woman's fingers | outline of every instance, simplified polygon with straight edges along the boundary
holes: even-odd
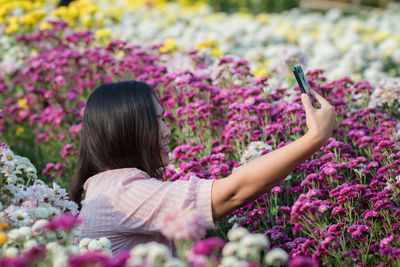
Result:
[[[311,99],[307,94],[303,93],[301,95],[301,99],[305,109],[305,112],[308,113],[312,111],[314,109],[312,105]]]
[[[318,102],[319,104],[320,102],[321,107],[326,106],[331,106],[329,102],[319,94],[315,91],[314,90],[310,90],[311,94],[315,97]]]

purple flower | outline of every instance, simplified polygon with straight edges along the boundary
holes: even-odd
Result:
[[[320,205],[318,209],[321,213],[324,213],[328,208],[328,206],[323,204],[324,205]]]
[[[370,210],[366,210],[362,213],[362,217],[363,216],[365,221],[367,221],[371,218],[383,218],[384,216],[380,213],[376,211]]]
[[[43,229],[50,230],[58,231],[65,230],[70,230],[72,229],[79,224],[83,222],[82,221],[78,216],[73,215],[69,213],[62,213],[62,214],[58,216],[53,218],[44,226],[43,225]]]
[[[193,246],[193,252],[198,255],[210,255],[214,252],[212,251],[218,250],[224,246],[225,242],[221,239],[217,237],[211,237],[204,240],[197,240]]]
[[[90,250],[82,254],[73,255],[68,258],[68,263],[67,265],[72,267],[89,266],[98,266],[96,265],[103,266],[108,266],[107,263],[108,257],[103,253],[99,251],[90,251]]]
[[[296,256],[291,259],[288,264],[289,267],[319,267],[319,265],[317,261],[312,259],[312,258],[300,256]]]
[[[271,192],[276,193],[282,192],[281,191],[281,187],[280,186],[276,186],[272,188],[271,191]]]
[[[73,145],[72,144],[68,144],[64,146],[64,147],[60,153],[61,157],[64,158],[66,158],[64,157],[68,154],[68,150],[69,150],[73,148]]]

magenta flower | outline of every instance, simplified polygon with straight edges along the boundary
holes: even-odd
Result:
[[[43,225],[43,229],[48,230],[58,231],[65,230],[70,230],[72,229],[79,224],[83,222],[82,221],[78,216],[70,214],[71,213],[62,213],[62,214],[58,216],[53,218],[44,226]]]
[[[323,204],[324,205],[320,205],[318,209],[321,213],[324,213],[328,208],[328,206]]]
[[[280,193],[281,191],[281,187],[280,186],[276,186],[272,188],[271,191],[271,192],[276,193]]]
[[[288,266],[291,267],[319,267],[319,265],[317,261],[311,258],[300,256],[295,256],[297,257],[293,257],[288,263]]]
[[[72,144],[68,144],[66,145],[65,145],[63,149],[60,153],[61,157],[63,158],[67,155],[69,150],[73,148],[73,145]]]
[[[197,255],[206,255],[210,256],[213,252],[222,248],[225,244],[225,242],[221,239],[217,237],[211,237],[204,240],[202,240],[196,241],[192,248],[194,253]]]

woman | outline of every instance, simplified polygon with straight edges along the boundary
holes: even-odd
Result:
[[[81,143],[75,172],[70,189],[71,199],[80,204],[83,191],[85,189],[85,198],[82,204],[80,215],[84,222],[82,229],[82,237],[97,238],[105,236],[110,239],[112,253],[130,249],[140,243],[155,241],[166,244],[173,250],[173,244],[161,235],[162,220],[165,215],[185,209],[198,209],[206,219],[208,228],[214,228],[216,222],[238,208],[248,204],[277,185],[300,164],[316,152],[328,139],[331,135],[336,116],[334,109],[325,99],[314,91],[311,92],[320,104],[320,109],[313,108],[309,95],[302,94],[301,98],[305,108],[308,132],[296,141],[258,158],[242,166],[236,171],[224,179],[209,180],[193,177],[188,181],[162,182],[161,177],[164,167],[168,165],[169,143],[170,131],[163,121],[163,110],[156,97],[153,89],[143,82],[131,81],[103,84],[92,93],[87,102],[83,119]]]

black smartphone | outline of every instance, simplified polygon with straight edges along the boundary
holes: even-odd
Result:
[[[309,85],[307,81],[301,66],[296,66],[293,68],[293,72],[299,86],[302,92],[308,94],[309,96],[311,95],[310,90],[311,90]]]
[[[309,83],[308,83],[302,68],[301,66],[297,66],[293,67],[293,72],[301,91],[311,97],[312,101],[314,107],[319,108],[319,104],[318,102],[311,93],[311,89]]]

